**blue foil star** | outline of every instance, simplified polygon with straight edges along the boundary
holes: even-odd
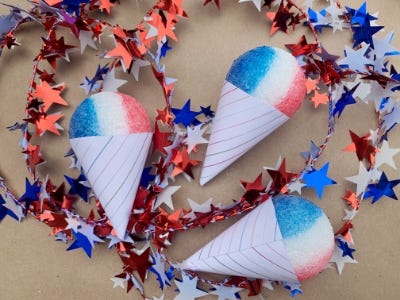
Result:
[[[368,14],[370,20],[376,20],[377,18],[373,16],[370,15],[367,11],[367,9],[366,2],[362,2],[364,3],[356,10],[350,7],[346,6],[346,9],[349,15],[351,20],[351,24],[360,24],[360,25],[364,24]]]
[[[18,217],[14,214],[14,212],[7,208],[4,204],[6,204],[6,202],[2,196],[0,194],[0,222],[8,215],[12,217],[13,218],[18,221]]]
[[[63,0],[61,4],[61,6],[65,8],[67,12],[72,13],[70,14],[75,13],[76,17],[77,16],[80,14],[80,5],[82,4],[86,4],[90,2],[90,0]]]
[[[85,176],[81,173],[78,178],[75,179],[64,175],[65,179],[67,180],[71,187],[68,193],[72,195],[78,195],[86,202],[88,202],[88,193],[90,189],[90,188],[81,183],[87,180]]]
[[[343,241],[337,238],[338,246],[342,251],[342,257],[348,256],[354,259],[353,255],[352,253],[357,250],[354,249],[349,247],[348,243]]]
[[[168,40],[164,43],[163,44],[160,49],[160,58],[162,58],[166,56],[167,52],[171,50],[173,48],[168,45]]]
[[[356,86],[355,86],[350,90],[345,86],[344,85],[344,90],[345,90],[341,96],[341,97],[336,103],[333,112],[334,117],[337,113],[339,118],[344,110],[345,107],[349,105],[357,103],[353,96],[353,94],[359,85],[358,83]]]
[[[89,258],[91,258],[92,250],[92,246],[88,238],[83,234],[79,232],[75,233],[74,231],[73,233],[75,237],[75,238],[74,242],[65,250],[68,251],[73,250],[81,248],[83,249]]]
[[[200,114],[200,112],[195,112],[190,110],[190,99],[187,100],[187,101],[181,109],[173,108],[171,109],[173,114],[175,115],[175,117],[173,121],[175,124],[182,124],[186,127],[191,125],[191,124],[195,125],[199,123],[199,122],[196,118],[196,116]]]
[[[145,169],[144,167],[141,177],[140,182],[140,186],[144,187],[145,188],[151,183],[149,182],[153,182],[156,176],[150,173],[152,169],[152,167],[146,167]]]
[[[380,197],[386,196],[391,198],[395,200],[399,200],[398,199],[393,189],[394,187],[400,183],[400,179],[398,179],[390,181],[388,180],[386,174],[383,172],[379,180],[379,182],[373,184],[369,184],[367,187],[367,191],[364,195],[364,199],[371,197],[373,197],[372,202],[372,204],[376,202],[382,198]]]
[[[367,15],[364,24],[351,27],[353,31],[353,37],[354,41],[353,48],[359,45],[363,42],[369,44],[373,49],[374,47],[372,36],[383,28],[385,27],[383,26],[371,26],[370,22],[371,18],[371,17],[368,13]]]
[[[34,201],[40,200],[39,199],[40,187],[37,181],[36,181],[31,185],[28,179],[26,177],[26,182],[25,193],[17,200],[20,202],[25,202],[25,208],[28,209],[29,209],[30,204]]]
[[[311,187],[315,189],[319,198],[321,199],[322,197],[325,186],[330,185],[336,184],[336,182],[327,176],[327,174],[329,166],[329,162],[328,162],[319,170],[314,169],[306,174],[305,173],[303,178],[305,182],[307,187]]]
[[[204,107],[200,106],[201,112],[206,117],[213,118],[215,116],[215,112],[212,110],[211,109],[211,105],[210,105],[206,107]]]

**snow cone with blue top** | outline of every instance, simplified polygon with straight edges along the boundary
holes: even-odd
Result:
[[[325,269],[332,255],[334,247],[334,236],[331,224],[321,208],[306,199],[296,196],[280,195],[266,201],[230,227],[182,263],[180,267],[190,270],[263,279],[282,281],[291,283],[298,282],[316,275]]]
[[[152,138],[152,133],[149,118],[146,111],[137,100],[127,95],[113,92],[101,92],[86,98],[76,109],[71,118],[69,132],[70,144],[96,196],[102,205],[118,237],[124,239],[135,197]]]
[[[243,54],[234,61],[225,79],[213,124],[210,138],[200,180],[202,186],[230,165],[255,145],[288,120],[300,107],[306,93],[306,83],[304,75],[297,61],[292,55],[281,49],[263,46],[253,49]]]

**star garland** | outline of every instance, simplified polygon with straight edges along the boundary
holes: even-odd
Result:
[[[393,158],[400,150],[388,147],[388,134],[400,120],[400,105],[394,101],[396,93],[400,88],[400,76],[389,60],[390,56],[400,54],[391,44],[393,32],[379,40],[374,35],[384,27],[376,25],[377,17],[367,12],[366,2],[357,9],[342,6],[339,2],[331,0],[326,8],[320,11],[312,10],[312,1],[306,1],[303,8],[290,0],[252,1],[258,10],[266,9],[265,17],[271,21],[270,35],[280,31],[290,34],[303,23],[310,31],[315,40],[309,43],[304,35],[297,44],[285,45],[299,61],[307,78],[307,92],[314,107],[328,106],[328,131],[323,144],[317,145],[311,140],[309,151],[302,152],[306,167],[296,173],[287,173],[285,159],[280,160],[275,168],[265,168],[272,180],[266,187],[262,182],[262,173],[253,181],[240,181],[245,191],[239,200],[225,206],[212,204],[211,199],[199,205],[189,198],[190,210],[180,209],[170,212],[162,208],[165,204],[173,210],[172,196],[181,186],[170,186],[169,181],[181,175],[190,180],[194,179],[192,169],[201,162],[190,157],[198,145],[207,142],[204,135],[215,114],[209,105],[192,110],[190,99],[181,108],[173,107],[174,79],[167,77],[161,62],[172,49],[168,41],[178,41],[174,29],[182,18],[188,18],[181,0],[159,0],[134,29],[128,29],[91,17],[91,12],[100,11],[109,15],[119,1],[103,0],[30,0],[32,8],[27,11],[9,4],[10,14],[0,17],[0,54],[19,45],[15,32],[22,24],[35,21],[41,24],[47,33],[35,59],[26,99],[25,118],[8,127],[12,131],[20,130],[22,151],[31,179],[25,178],[25,193],[17,198],[6,184],[6,180],[0,177],[0,220],[8,216],[20,221],[28,214],[48,225],[56,240],[71,243],[66,250],[82,249],[90,258],[95,244],[109,240],[109,247],[115,248],[123,265],[123,272],[112,277],[115,286],[126,287],[128,293],[134,286],[145,299],[146,295],[143,286],[148,270],[156,275],[161,291],[175,282],[180,292],[175,299],[192,299],[208,294],[216,295],[222,299],[236,299],[241,289],[246,289],[249,296],[260,294],[263,287],[271,287],[276,284],[265,280],[231,276],[220,282],[209,280],[195,273],[182,270],[162,253],[173,241],[174,233],[221,221],[249,211],[276,194],[298,192],[305,188],[314,188],[319,198],[323,198],[323,190],[336,182],[328,176],[329,162],[319,169],[315,169],[315,163],[321,156],[335,131],[335,125],[347,107],[361,101],[374,103],[377,116],[377,128],[360,136],[350,130],[351,143],[344,150],[356,153],[359,163],[359,174],[345,178],[356,185],[356,190],[347,190],[342,198],[346,204],[344,223],[335,235],[336,247],[332,259],[340,274],[345,263],[355,263],[351,223],[362,203],[371,197],[374,204],[385,196],[398,200],[393,188],[400,183],[400,179],[390,180],[381,168],[384,164],[396,169]],[[121,69],[139,80],[140,68],[149,66],[162,90],[165,102],[163,107],[158,109],[154,124],[153,152],[159,159],[144,170],[125,239],[118,239],[100,204],[96,198],[97,218],[93,210],[85,217],[78,214],[74,205],[80,199],[88,203],[91,190],[83,173],[74,178],[65,175],[66,182],[56,187],[49,177],[41,177],[37,169],[45,163],[39,138],[45,134],[61,135],[62,127],[57,123],[63,112],[51,113],[51,108],[69,105],[62,95],[67,85],[54,81],[59,59],[69,62],[69,53],[79,48],[65,43],[64,37],[59,35],[59,28],[68,29],[79,42],[81,53],[87,47],[96,48],[102,34],[110,29],[115,45],[101,56],[108,63],[98,66],[94,75],[85,77],[81,86],[87,94],[103,91],[115,91],[126,82],[115,77],[115,71]],[[350,30],[353,35],[353,46],[345,46],[343,59],[328,53],[319,40],[319,35],[326,29],[337,30]],[[303,293],[298,284],[282,283],[292,296]],[[205,0],[204,5],[212,3],[221,10],[220,0]],[[72,151],[68,151],[75,167],[80,171],[80,167]],[[209,286],[209,291],[202,291],[196,284],[200,281]]]

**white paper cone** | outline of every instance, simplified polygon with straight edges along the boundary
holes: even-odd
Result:
[[[151,142],[152,133],[134,133],[136,134],[109,136],[95,136],[70,139],[71,146],[80,163],[87,178],[96,196],[99,200],[119,238],[124,239],[127,226],[141,176]]]
[[[200,179],[200,183],[202,186],[231,164],[290,118],[262,99],[251,96],[230,83],[225,81],[221,94],[213,124]]]
[[[275,210],[272,201],[268,200],[226,230],[190,257],[183,262],[180,266],[184,269],[222,274],[291,282],[297,282],[298,280],[293,267],[287,255],[275,214]]]

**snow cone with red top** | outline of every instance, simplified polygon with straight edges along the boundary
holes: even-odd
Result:
[[[137,100],[127,95],[113,92],[101,92],[86,98],[76,109],[71,118],[69,132],[71,146],[96,196],[99,200],[107,215],[118,237],[124,239],[133,204],[152,138],[152,133],[149,118],[145,110]]]
[[[288,120],[300,107],[306,93],[306,83],[304,75],[299,65],[294,57],[285,51],[277,48],[263,46],[253,49],[243,54],[234,61],[226,77],[221,93],[204,162],[200,180],[202,186],[230,165],[255,145]]]
[[[312,277],[325,269],[332,255],[334,247],[334,236],[331,224],[322,209],[306,199],[294,196],[281,195],[268,200],[260,205],[183,262],[180,267],[184,269],[253,278],[283,281],[293,283]]]

